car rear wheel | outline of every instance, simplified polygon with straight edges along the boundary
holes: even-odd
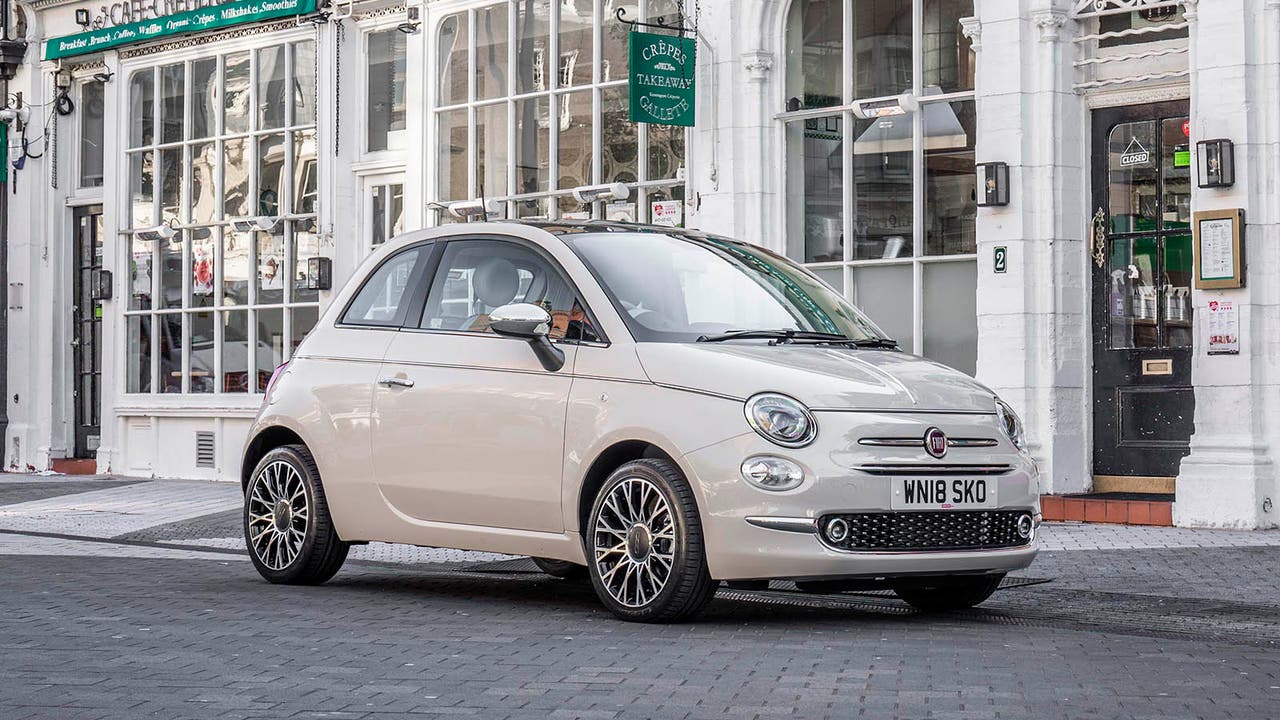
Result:
[[[289,445],[273,449],[265,455],[255,469],[245,493],[244,520],[245,538],[251,560],[260,574],[270,582],[282,584],[320,584],[331,578],[343,565],[350,545],[339,538],[333,526],[315,460],[304,445]]]
[[[531,558],[540,570],[548,575],[558,578],[572,580],[581,579],[587,577],[587,568],[581,565],[561,560],[534,557]]]
[[[971,608],[988,599],[998,588],[1005,574],[976,576],[947,576],[923,579],[904,580],[894,583],[893,588],[896,595],[918,610],[925,612],[943,612]]]
[[[595,499],[586,534],[590,576],[598,597],[610,611],[623,620],[639,622],[672,622],[693,616],[713,597],[717,584],[708,573],[700,521],[692,490],[680,470],[668,460],[644,459],[625,463],[609,476]]]

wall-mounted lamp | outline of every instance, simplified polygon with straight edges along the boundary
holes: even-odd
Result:
[[[1003,162],[978,163],[976,167],[977,179],[977,190],[976,205],[981,206],[1005,206],[1009,204],[1010,183],[1009,178],[1009,166]]]
[[[93,76],[94,80],[102,83],[106,83],[111,81],[114,77],[114,73],[108,71],[106,72],[95,73]]]
[[[234,230],[238,232],[252,232],[257,231],[270,232],[275,228],[278,223],[278,218],[267,216],[257,216],[232,220],[231,225]]]
[[[329,290],[332,286],[332,262],[330,258],[322,256],[315,256],[307,259],[305,285],[306,290]]]
[[[409,6],[406,10],[406,21],[399,24],[396,29],[405,34],[417,34],[421,28],[420,9],[418,6]]]
[[[630,195],[630,188],[622,183],[613,183],[591,186],[583,186],[577,187],[572,190],[573,197],[580,203],[585,204],[600,201],[619,201],[628,199]]]
[[[1197,142],[1197,154],[1198,184],[1200,188],[1229,187],[1233,185],[1235,179],[1233,142],[1227,139],[1214,139]]]
[[[82,27],[87,29],[91,23],[91,20],[89,10],[84,8],[75,9],[75,22]]]
[[[177,234],[177,230],[170,224],[166,223],[149,228],[137,231],[137,235],[142,241],[152,242],[160,240],[168,240],[172,238]]]
[[[487,203],[479,199],[450,203],[447,207],[449,214],[455,218],[469,222],[475,220],[487,220],[489,214],[496,212],[496,201],[491,200]]]
[[[101,269],[92,270],[90,292],[92,300],[108,300],[112,299],[113,293],[113,278],[111,270]]]
[[[901,95],[861,100],[857,101],[853,107],[854,115],[861,119],[872,119],[904,115],[915,112],[919,106],[915,97],[908,92]]]

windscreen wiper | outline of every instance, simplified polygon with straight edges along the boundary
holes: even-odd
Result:
[[[867,338],[853,339],[842,334],[788,329],[777,330],[739,330],[713,335],[703,335],[698,338],[696,342],[720,342],[739,339],[769,339],[771,345],[788,344],[799,342],[818,344],[842,344],[862,348],[898,349],[898,342],[888,338]]]
[[[859,339],[848,341],[853,345],[860,348],[871,348],[898,349],[899,345],[897,341],[889,338],[878,337],[876,338],[869,338]]]
[[[784,344],[793,342],[797,340],[816,342],[843,343],[854,342],[851,338],[841,334],[798,330],[792,329],[779,329],[775,330],[737,330],[714,335],[703,335],[698,338],[697,342],[719,342],[740,339],[770,339],[772,344]]]

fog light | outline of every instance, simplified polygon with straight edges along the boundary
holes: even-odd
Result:
[[[842,542],[848,538],[850,529],[848,522],[841,518],[834,518],[826,523],[826,536],[831,542],[838,543]]]
[[[741,468],[741,474],[749,483],[763,490],[779,492],[794,489],[803,482],[804,474],[803,469],[796,463],[787,459],[773,456],[755,456],[743,461]]]
[[[1017,519],[1016,530],[1020,538],[1027,539],[1031,537],[1033,533],[1035,525],[1032,515],[1028,514],[1023,514]]]

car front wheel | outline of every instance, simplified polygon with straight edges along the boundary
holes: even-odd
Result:
[[[273,449],[264,456],[255,469],[245,493],[244,521],[245,537],[251,560],[260,574],[270,582],[282,584],[319,584],[329,579],[340,569],[346,558],[349,546],[339,538],[332,524],[320,478],[313,456],[304,445],[290,445]]]
[[[700,520],[692,490],[680,470],[668,460],[644,459],[626,463],[611,474],[595,499],[586,534],[590,576],[597,595],[609,610],[621,619],[638,622],[672,622],[695,615],[713,596],[717,585],[708,572]]]
[[[998,588],[1005,574],[973,576],[948,576],[897,581],[892,585],[896,595],[918,610],[925,612],[943,612],[971,608],[988,599]]]

